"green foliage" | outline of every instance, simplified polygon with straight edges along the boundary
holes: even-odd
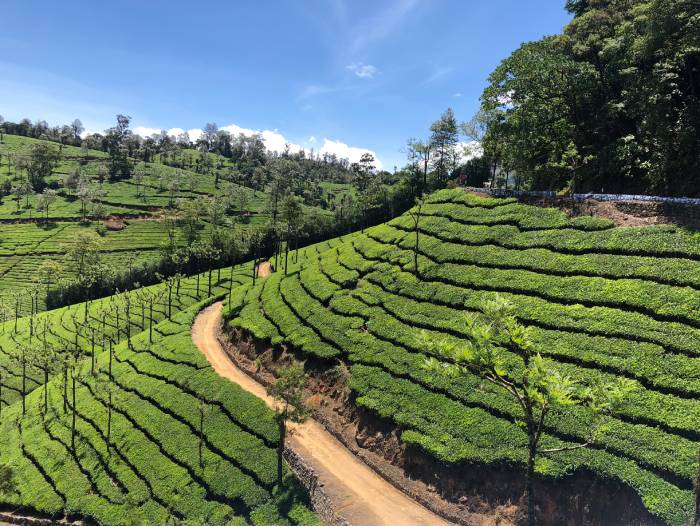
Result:
[[[507,200],[474,197],[456,189],[430,195],[420,214],[419,275],[414,274],[415,223],[408,215],[306,252],[285,278],[277,273],[235,296],[229,312],[230,322],[276,344],[283,343],[335,366],[339,357],[350,366],[350,385],[359,403],[402,427],[401,439],[448,463],[473,462],[526,467],[527,432],[515,422],[523,418],[522,407],[506,392],[467,367],[456,378],[424,369],[425,359],[445,361],[434,346],[418,343],[423,330],[427,339],[464,352],[476,326],[465,323],[464,313],[477,313],[498,295],[512,304],[519,323],[529,325],[527,335],[537,353],[529,378],[555,399],[566,403],[573,397],[582,403],[560,407],[554,403],[543,425],[541,449],[564,451],[540,457],[533,467],[538,477],[562,478],[582,469],[633,487],[652,514],[673,525],[685,524],[693,509],[692,483],[697,467],[700,416],[699,331],[696,305],[700,297],[700,264],[696,232],[671,227],[617,228],[595,218],[570,220],[555,210],[544,210]],[[506,348],[497,352],[497,370],[519,379],[526,373],[521,351]],[[594,415],[621,393],[625,394],[615,413],[602,419]],[[633,391],[609,389],[635,381],[639,387]],[[593,412],[587,405],[607,397]],[[593,439],[594,447],[571,449]],[[484,362],[495,364],[489,354],[480,354]]]
[[[505,171],[515,170],[521,183],[532,189],[597,191],[675,195],[694,195],[698,193],[700,108],[698,62],[700,26],[699,8],[696,2],[684,0],[618,0],[595,2],[571,0],[566,6],[575,16],[559,35],[524,44],[501,63],[489,77],[489,83],[482,96],[482,113],[488,117],[483,143],[487,156],[496,159]]]

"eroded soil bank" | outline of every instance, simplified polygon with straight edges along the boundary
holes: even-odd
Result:
[[[316,418],[353,453],[393,485],[439,515],[455,523],[471,526],[502,526],[519,524],[525,516],[521,500],[524,488],[521,469],[505,465],[491,467],[471,464],[449,465],[437,461],[418,448],[406,446],[399,439],[401,429],[356,405],[352,394],[347,386],[348,372],[344,364],[328,364],[305,358],[306,367],[311,376],[306,402],[314,408]],[[560,526],[663,525],[661,521],[651,516],[633,490],[612,480],[603,480],[588,473],[580,471],[566,479],[538,481],[536,489],[539,525]],[[274,381],[274,371],[282,365],[304,358],[287,348],[273,348],[267,343],[254,340],[248,335],[236,330],[227,330],[218,337],[226,351],[239,366],[263,384]]]

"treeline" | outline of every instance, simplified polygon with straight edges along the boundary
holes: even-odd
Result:
[[[491,173],[494,185],[499,174],[504,181],[522,189],[637,193],[700,196],[700,2],[693,0],[568,0],[565,7],[574,17],[560,34],[522,45],[489,76],[489,84],[483,93],[481,110],[471,123],[474,138],[482,142],[486,156],[493,161]]]
[[[182,201],[178,213],[164,218],[168,242],[162,245],[158,259],[140,262],[136,258],[136,251],[127,253],[117,267],[109,264],[102,258],[103,240],[97,233],[83,232],[77,241],[68,245],[63,265],[50,261],[38,271],[37,287],[45,287],[46,309],[53,309],[80,302],[108,296],[138,287],[173,280],[179,283],[180,278],[208,271],[210,281],[216,269],[215,284],[221,277],[223,268],[252,260],[251,273],[258,262],[272,257],[275,268],[281,266],[289,251],[381,223],[401,214],[413,205],[415,197],[407,180],[403,179],[392,186],[382,184],[376,173],[369,166],[366,186],[358,190],[359,199],[345,201],[346,207],[339,207],[333,215],[304,210],[301,199],[278,181],[270,195],[270,219],[263,228],[249,230],[238,223],[244,219],[228,217],[223,213],[224,200],[207,197]],[[73,274],[69,278],[57,280],[56,276],[62,275],[62,265]]]

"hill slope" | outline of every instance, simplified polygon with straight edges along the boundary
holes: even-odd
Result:
[[[106,176],[108,157],[105,152],[71,146],[61,146],[49,141],[5,134],[0,147],[0,302],[11,302],[10,295],[18,291],[27,291],[37,282],[39,269],[48,262],[61,263],[69,246],[81,232],[99,230],[103,241],[100,251],[104,263],[114,268],[127,257],[133,257],[132,266],[160,260],[162,247],[167,244],[172,226],[163,221],[165,215],[180,216],[176,208],[179,202],[197,201],[203,206],[196,219],[203,239],[212,231],[212,221],[207,207],[209,200],[218,198],[225,208],[223,215],[217,219],[222,225],[235,223],[240,234],[262,229],[269,219],[267,204],[269,196],[266,190],[256,190],[229,180],[236,168],[229,159],[192,150],[184,150],[190,160],[207,155],[215,160],[210,164],[220,166],[205,173],[196,173],[193,166],[178,168],[160,162],[160,156],[153,156],[153,162],[134,162],[134,171],[139,171],[143,177],[110,181]],[[38,210],[39,194],[31,190],[26,194],[16,192],[26,178],[31,149],[39,144],[59,152],[59,159],[44,182],[58,193],[47,211]],[[83,202],[76,187],[77,175],[72,187],[66,184],[66,176],[80,172],[84,177],[93,196]],[[325,183],[321,202],[332,202],[336,196],[348,191],[350,185]],[[332,213],[318,206],[301,205],[305,213],[331,218]],[[103,228],[103,217],[119,216],[117,231]],[[72,268],[63,268],[54,281],[73,278]],[[184,246],[184,234],[179,227],[174,234],[177,246]],[[29,297],[22,300],[24,313],[29,310]],[[242,240],[240,249],[248,248],[246,242]]]
[[[0,350],[0,464],[12,467],[17,490],[0,494],[0,507],[19,507],[58,516],[65,513],[102,524],[164,524],[168,520],[213,524],[296,525],[320,525],[318,519],[307,509],[306,498],[291,473],[286,473],[287,486],[282,492],[276,486],[276,451],[278,428],[272,412],[260,400],[218,376],[194,346],[190,334],[192,322],[202,306],[252,278],[248,265],[212,273],[212,291],[208,291],[209,274],[185,279],[179,284],[154,286],[91,302],[39,314],[0,325]]]
[[[640,384],[595,447],[541,458],[536,469],[542,479],[558,480],[580,470],[633,488],[651,513],[668,524],[684,525],[693,512],[692,482],[697,469],[700,438],[700,233],[668,227],[614,228],[605,220],[590,218],[569,219],[557,210],[522,205],[511,200],[485,199],[450,190],[431,195],[420,222],[420,280],[413,274],[413,222],[407,216],[338,240],[340,244],[278,274],[235,290],[228,315],[230,323],[274,344],[285,344],[323,361],[341,359],[350,365],[350,385],[358,404],[395,423],[400,431],[401,440],[452,466],[467,462],[503,467],[524,465],[526,435],[513,421],[519,410],[511,400],[493,387],[482,385],[475,376],[468,383],[433,376],[421,367],[427,351],[418,344],[421,329],[436,337],[464,338],[463,312],[477,309],[483,299],[498,293],[513,302],[520,321],[531,326],[539,350],[550,366],[588,383],[624,375]],[[585,438],[588,417],[576,410],[550,418],[544,439],[549,448],[579,443]]]

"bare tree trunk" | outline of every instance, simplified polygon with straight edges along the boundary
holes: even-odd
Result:
[[[285,445],[286,429],[286,423],[284,418],[280,417],[279,420],[279,426],[280,438],[278,446],[277,455],[277,477],[278,487],[281,488],[283,480],[283,457]]]
[[[107,445],[108,455],[111,456],[111,431],[112,409],[112,393],[110,389],[108,396],[108,411],[107,434]]]
[[[536,452],[536,445],[531,437],[528,449],[528,454],[527,467],[525,481],[526,500],[527,510],[527,526],[535,526],[536,520],[535,520],[534,497],[534,464]]]
[[[23,355],[22,362],[22,415],[24,416],[26,413],[26,359]]]
[[[66,362],[64,365],[63,377],[64,381],[63,390],[63,413],[67,412],[67,401],[68,393],[67,395],[68,385],[68,366]]]
[[[46,415],[48,412],[48,391],[49,371],[47,366],[45,369],[44,367],[44,414]],[[0,406],[1,404],[1,399],[0,401]]]
[[[75,446],[76,424],[76,377],[75,379],[76,374],[75,369],[72,374],[72,413],[71,436],[71,448],[75,453]]]

